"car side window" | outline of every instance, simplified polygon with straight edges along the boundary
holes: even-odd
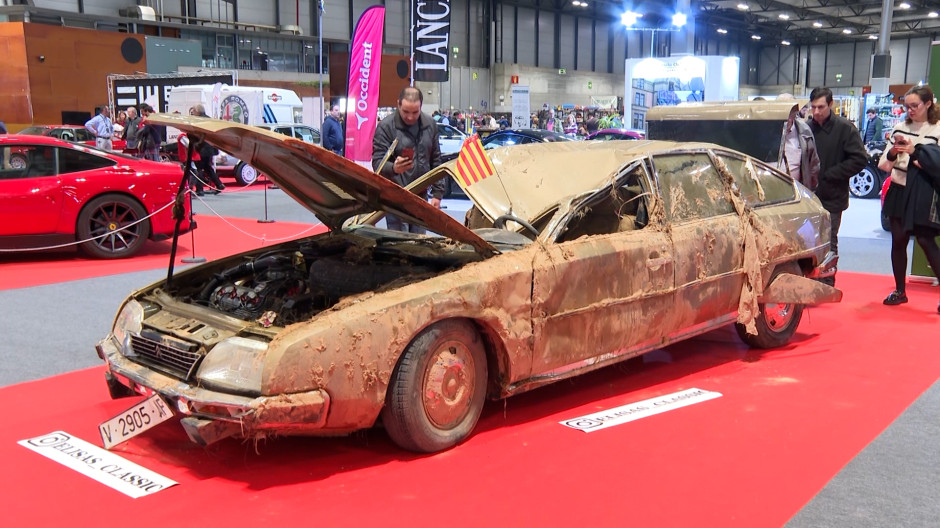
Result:
[[[486,149],[490,149],[499,147],[503,146],[512,145],[520,143],[519,137],[513,134],[506,134],[506,135],[496,138],[487,143],[485,146]]]
[[[23,167],[22,172],[18,173],[19,177],[27,178],[56,176],[56,148],[51,146],[33,145],[26,146],[18,146],[11,155],[10,163],[13,168]]]
[[[74,141],[82,142],[89,141],[93,141],[95,139],[87,129],[81,128],[77,128],[72,130],[75,136]]]
[[[310,143],[314,143],[316,140],[314,136],[313,129],[306,127],[294,127],[294,137],[298,138],[305,142]]]
[[[761,194],[756,175],[751,169],[745,158],[736,156],[732,156],[725,154],[720,154],[716,156],[718,160],[726,166],[733,178],[736,186],[745,204],[752,206],[761,203],[760,193]]]
[[[662,197],[667,221],[680,222],[732,213],[734,209],[720,176],[705,152],[656,155],[653,159],[656,175]]]
[[[751,162],[757,175],[757,178],[764,192],[764,198],[761,203],[773,203],[793,200],[796,196],[795,186],[792,180],[786,175],[772,168],[768,165],[762,162],[752,160]]]
[[[71,149],[63,148],[59,149],[59,173],[63,174],[79,172],[101,168],[115,165],[116,163],[110,159]]]
[[[292,136],[292,132],[291,127],[275,127],[274,130],[276,132],[283,135]]]
[[[795,187],[789,177],[773,169],[765,163],[753,159],[749,162],[742,158],[722,154],[717,156],[728,168],[731,173],[745,203],[751,207],[767,204],[795,200]]]
[[[638,163],[627,169],[625,178],[618,178],[619,182],[613,189],[606,187],[579,205],[578,209],[558,239],[559,242],[574,240],[583,236],[601,235],[642,229],[648,225],[649,219],[647,202],[649,194],[645,189],[646,173],[642,164]]]

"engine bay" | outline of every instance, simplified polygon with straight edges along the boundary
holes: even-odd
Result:
[[[342,298],[371,291],[382,292],[455,270],[483,258],[473,248],[442,237],[428,237],[399,233],[389,236],[390,231],[374,228],[358,228],[354,233],[328,234],[283,244],[264,252],[255,252],[239,257],[201,266],[176,278],[171,292],[177,300],[211,308],[246,321],[256,321],[264,326],[285,325],[306,320],[338,303]],[[503,231],[489,234],[503,252],[530,242],[523,237],[515,238]]]

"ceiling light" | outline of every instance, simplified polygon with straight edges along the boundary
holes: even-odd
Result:
[[[790,16],[789,15],[785,13],[782,13],[778,15],[778,18],[782,20],[789,20]]]
[[[744,3],[739,3],[738,2],[737,7],[739,10],[748,10],[749,8],[748,4]]]
[[[873,40],[878,40],[878,35],[874,34],[872,34],[868,36],[868,39]]]
[[[823,25],[821,22],[817,21],[812,23],[813,27],[817,28],[821,28]]]
[[[938,16],[938,12],[934,11],[932,11],[928,13],[928,17],[931,18],[937,18]]]
[[[757,35],[751,35],[751,39],[756,40],[761,40],[761,36]]]
[[[781,43],[784,46],[790,46],[791,44],[790,42],[786,40],[782,40]]]
[[[905,1],[902,1],[898,6],[899,9],[909,9],[911,8],[911,4]]]
[[[672,18],[672,24],[677,27],[681,27],[685,25],[687,21],[687,16],[682,13],[675,13]]]
[[[578,0],[573,0],[572,3],[572,5],[580,7],[586,7],[588,6],[587,2],[585,2]]]
[[[717,31],[718,33],[723,34],[727,34],[728,32],[727,30],[722,28],[718,28]]]
[[[625,26],[632,26],[637,23],[637,19],[642,17],[643,15],[629,11],[622,14],[621,18],[622,22]]]
[[[852,32],[853,31],[849,28],[846,28],[842,30],[843,35],[844,34],[851,34]]]

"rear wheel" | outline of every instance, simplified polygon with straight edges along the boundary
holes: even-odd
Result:
[[[859,198],[873,198],[877,196],[881,188],[881,180],[880,169],[870,164],[863,168],[861,172],[850,178],[849,184],[849,188],[852,195]]]
[[[757,334],[749,334],[743,324],[735,323],[736,330],[743,341],[750,346],[757,348],[774,348],[786,344],[792,337],[800,322],[804,305],[800,304],[776,303],[759,303],[755,323],[757,330]],[[783,272],[801,276],[799,266],[795,263],[788,263],[776,268],[770,282]]]
[[[486,356],[480,335],[469,322],[461,320],[448,320],[437,323],[426,329],[408,346],[392,374],[381,419],[389,436],[401,448],[417,452],[437,452],[451,447],[467,438],[477,423],[483,407],[487,382]]]
[[[19,170],[26,169],[28,162],[27,158],[21,154],[11,154],[9,161],[11,169],[15,169]]]
[[[110,259],[130,257],[141,249],[150,233],[150,225],[148,220],[136,222],[146,216],[146,210],[132,198],[122,195],[110,194],[98,197],[87,204],[82,210],[77,221],[76,232],[79,240],[93,239],[81,245],[81,251],[92,257]]]
[[[247,186],[252,184],[257,180],[259,175],[257,169],[248,164],[243,162],[239,162],[234,169],[234,176],[238,184],[242,186]]]

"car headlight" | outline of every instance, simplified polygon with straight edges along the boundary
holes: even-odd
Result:
[[[112,332],[122,349],[122,352],[127,349],[129,334],[139,334],[142,328],[142,323],[144,316],[144,307],[138,302],[131,298],[122,308],[115,321]]]
[[[197,377],[205,386],[210,388],[238,393],[260,393],[263,368],[267,343],[239,337],[232,337],[222,341],[212,348],[200,365]]]

